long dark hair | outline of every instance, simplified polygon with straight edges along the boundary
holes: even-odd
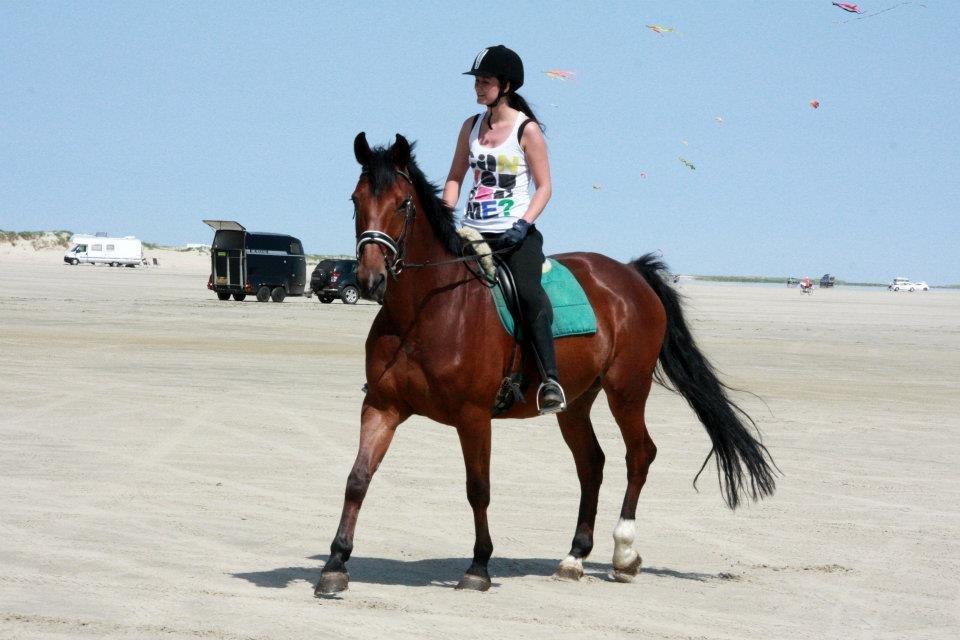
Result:
[[[530,119],[535,122],[541,131],[545,131],[545,127],[536,116],[527,101],[519,94],[511,91],[510,93],[505,94],[508,106],[522,112]]]

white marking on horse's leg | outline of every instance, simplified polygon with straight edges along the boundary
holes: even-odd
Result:
[[[555,575],[558,578],[570,580],[579,580],[583,575],[583,567],[581,558],[577,558],[571,555],[569,555],[562,560]]]
[[[614,530],[613,534],[615,545],[612,564],[615,571],[615,576],[624,573],[623,577],[636,575],[640,565],[640,558],[638,553],[633,549],[633,545],[636,533],[635,520],[621,518]]]

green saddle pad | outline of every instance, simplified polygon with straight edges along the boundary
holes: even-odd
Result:
[[[587,335],[596,333],[597,329],[596,317],[583,289],[570,270],[550,257],[551,269],[542,275],[542,284],[552,304],[554,316],[552,326],[554,338],[575,335]],[[500,286],[492,287],[493,296],[501,322],[509,334],[514,335],[514,319],[507,306]]]

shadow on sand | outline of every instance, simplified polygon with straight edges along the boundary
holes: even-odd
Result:
[[[352,582],[407,586],[455,586],[470,563],[469,558],[449,558],[414,560],[402,560],[364,557],[354,557],[347,563]],[[270,588],[285,588],[295,581],[303,581],[313,584],[319,579],[322,565],[276,568],[271,570],[255,572],[233,573],[234,577],[246,580],[259,587]],[[497,579],[531,576],[551,577],[556,570],[560,560],[535,558],[529,559],[492,558],[489,567],[493,585],[497,586]],[[661,577],[703,582],[729,579],[729,574],[716,574],[678,571],[665,568],[643,567],[640,573]],[[584,562],[584,575],[612,582],[610,564]],[[328,555],[316,555],[309,559],[324,562]]]

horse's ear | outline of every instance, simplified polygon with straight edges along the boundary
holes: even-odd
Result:
[[[369,162],[371,154],[371,150],[365,136],[365,132],[359,132],[354,141],[354,151],[356,159],[361,166],[366,166]]]
[[[411,151],[410,145],[406,138],[398,133],[396,136],[396,140],[390,151],[392,159],[397,168],[405,170],[409,164]]]

